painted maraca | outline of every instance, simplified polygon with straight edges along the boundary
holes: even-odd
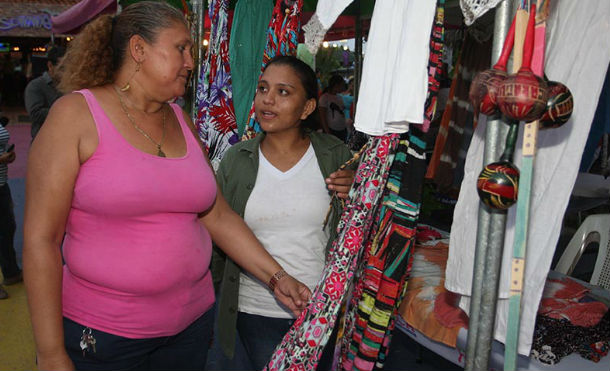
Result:
[[[495,65],[490,69],[478,73],[474,78],[470,86],[469,93],[469,98],[474,108],[476,116],[480,112],[488,116],[494,115],[497,111],[496,97],[498,89],[501,83],[507,76],[506,65],[513,47],[515,31],[515,21],[514,18],[506,37],[500,57]]]
[[[549,96],[547,101],[546,110],[540,119],[540,129],[558,128],[567,122],[571,116],[573,109],[573,97],[571,92],[563,83],[552,81],[547,81],[548,91]]]
[[[547,103],[548,95],[546,82],[542,79],[534,74],[530,67],[533,51],[533,47],[535,16],[535,11],[536,7],[534,3],[531,7],[527,28],[527,34],[524,46],[523,63],[521,67],[517,73],[507,77],[500,85],[497,96],[497,104],[502,113],[513,120],[530,122],[539,119],[545,110]]]
[[[505,210],[512,206],[517,200],[519,179],[519,169],[511,162],[515,147],[518,131],[518,122],[512,122],[506,140],[505,149],[499,161],[486,165],[479,175],[477,182],[477,186],[478,194],[482,202],[492,209]]]

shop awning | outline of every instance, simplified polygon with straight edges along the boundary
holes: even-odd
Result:
[[[112,13],[116,12],[117,6],[117,0],[83,0],[56,16],[51,17],[52,25],[52,33],[69,34],[76,33],[81,26],[98,15],[104,13]]]

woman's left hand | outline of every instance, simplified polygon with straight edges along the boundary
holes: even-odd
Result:
[[[355,172],[350,169],[345,169],[343,170],[339,170],[331,173],[329,177],[325,179],[326,184],[328,189],[335,192],[338,197],[343,199],[347,199],[350,189],[354,179]]]
[[[280,302],[291,310],[297,318],[301,312],[306,306],[311,296],[311,292],[308,287],[289,275],[286,275],[277,282],[274,292],[274,294]]]

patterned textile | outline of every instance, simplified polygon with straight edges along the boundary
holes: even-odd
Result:
[[[277,0],[269,26],[267,33],[267,41],[262,62],[261,71],[271,59],[278,55],[296,55],[298,43],[298,37],[301,25],[301,12],[303,4],[303,0]],[[257,133],[261,131],[260,126],[256,120],[254,108],[254,102],[252,102],[248,122],[243,134],[242,140],[250,139],[255,137]]]
[[[443,64],[444,30],[444,22],[445,0],[438,0],[436,14],[430,41],[430,53],[428,65],[428,93],[425,105],[424,118],[422,126],[423,131],[427,132],[436,112],[438,93],[440,89],[440,80],[442,72]]]
[[[597,363],[602,357],[607,355],[610,342],[610,311],[608,311],[596,326],[588,327],[575,326],[566,319],[555,319],[540,314],[537,316],[531,352],[531,357],[543,363],[552,365],[558,362],[564,357],[575,352],[579,353],[582,357]]]
[[[226,150],[232,145],[239,141],[232,98],[230,66],[229,62],[227,30],[228,22],[227,12],[228,0],[210,0],[209,5],[209,16],[211,20],[210,43],[204,66],[198,84],[196,100],[198,109],[196,123],[200,137],[208,153],[214,169],[216,169]]]
[[[364,242],[368,240],[370,230],[375,212],[379,203],[398,141],[398,135],[393,134],[384,136],[371,138],[357,170],[352,188],[337,229],[339,235],[332,245],[323,275],[313,293],[307,308],[303,310],[276,350],[265,370],[311,370],[315,369],[323,349],[332,333],[339,310],[354,272]]]
[[[463,141],[467,139],[464,134],[466,128],[474,126],[473,108],[468,98],[469,87],[473,77],[479,71],[489,68],[491,59],[491,39],[480,44],[471,33],[467,31],[460,57],[460,64],[457,68],[452,85],[455,84],[453,98],[448,100],[447,104],[452,106],[450,110],[446,111],[443,115],[432,158],[426,177],[433,179],[439,189],[445,191],[450,189],[455,184],[454,179],[459,176],[455,172],[459,162],[463,160],[465,153],[461,156],[460,152],[463,147]]]
[[[440,241],[432,245],[416,244],[413,253],[413,260],[405,295],[399,309],[399,315],[411,326],[432,340],[442,343],[454,348],[456,347],[458,333],[460,329],[468,327],[468,316],[458,306],[459,296],[445,289],[444,284],[444,275],[448,254],[448,243]]]
[[[363,265],[357,276],[352,298],[346,317],[339,370],[375,370],[382,369],[388,352],[397,312],[406,287],[405,283],[408,275],[412,247],[415,242],[416,229],[422,197],[423,177],[425,170],[425,143],[422,139],[423,133],[412,126],[410,131],[404,135],[399,143],[384,193],[382,207],[377,216],[378,228],[374,237],[370,239],[363,260]]]

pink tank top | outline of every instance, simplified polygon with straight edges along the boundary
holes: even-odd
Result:
[[[113,334],[130,338],[146,338],[173,335],[183,330],[212,306],[215,300],[209,264],[211,257],[211,239],[209,233],[198,220],[198,214],[213,205],[217,190],[214,176],[194,136],[183,118],[181,109],[175,105],[170,105],[181,126],[186,143],[186,155],[179,158],[163,158],[140,151],[124,139],[109,119],[89,90],[80,90],[86,100],[96,125],[99,141],[94,154],[81,166],[76,180],[71,208],[67,222],[63,250],[65,262],[63,281],[63,315],[83,325]]]

